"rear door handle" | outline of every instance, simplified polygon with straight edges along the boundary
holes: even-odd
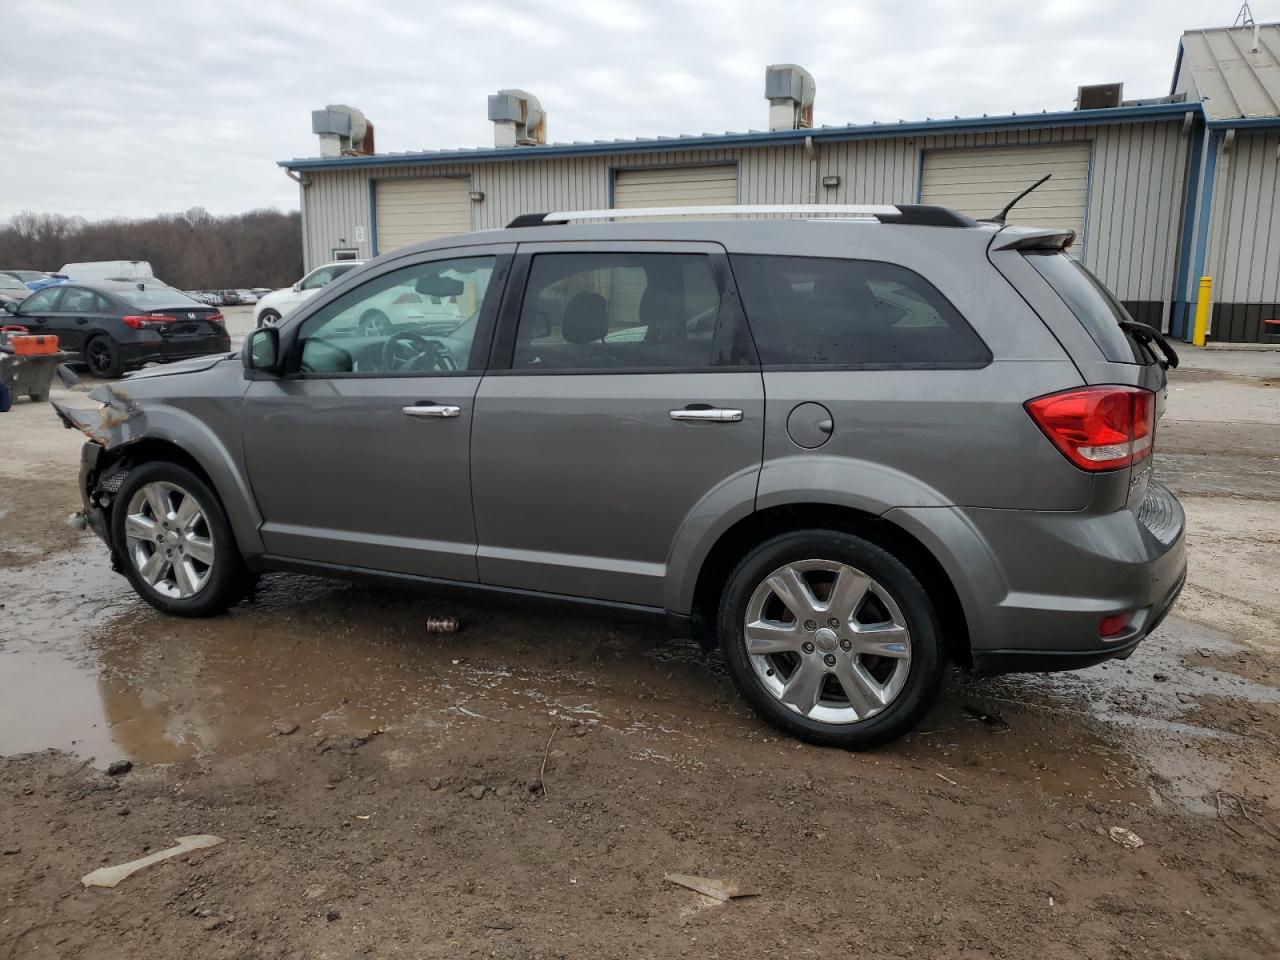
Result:
[[[698,405],[670,411],[670,419],[678,421],[694,421],[726,423],[731,422],[739,422],[743,420],[743,413],[742,409],[716,408]]]
[[[461,415],[461,406],[423,403],[402,407],[402,413],[411,417],[428,418],[455,418]]]

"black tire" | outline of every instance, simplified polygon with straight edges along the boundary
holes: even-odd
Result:
[[[271,309],[267,309],[262,311],[258,318],[257,327],[261,328],[265,326],[273,326],[277,324],[282,316],[276,311]]]
[[[733,678],[746,699],[761,717],[780,730],[814,744],[858,750],[874,748],[900,737],[917,725],[939,696],[946,663],[943,640],[935,609],[923,585],[901,561],[881,547],[853,534],[812,528],[777,536],[751,550],[728,577],[716,624],[722,649]],[[869,576],[892,597],[909,630],[910,658],[905,681],[895,697],[877,713],[848,724],[813,720],[781,702],[765,685],[750,660],[744,634],[748,604],[754,592],[772,573],[787,564],[817,559],[845,564]]]
[[[112,544],[126,577],[139,595],[158,610],[173,615],[197,618],[221,614],[244,598],[252,588],[256,578],[247,568],[239,551],[224,510],[217,496],[204,480],[186,467],[166,461],[153,461],[132,469],[126,476],[114,501],[110,523]],[[194,596],[185,599],[167,596],[153,587],[143,578],[130,554],[125,531],[128,506],[135,493],[145,485],[158,481],[174,484],[190,494],[205,514],[214,552],[214,562],[207,581]]]
[[[104,379],[116,379],[125,371],[118,346],[107,334],[95,334],[85,344],[83,354],[87,368],[92,375]]]

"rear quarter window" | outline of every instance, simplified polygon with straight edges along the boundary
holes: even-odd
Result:
[[[1132,321],[1132,317],[1099,280],[1082,265],[1063,253],[1027,251],[1023,254],[1084,327],[1107,361],[1132,364],[1152,363],[1152,356],[1120,325],[1120,321]]]
[[[762,255],[732,255],[731,264],[763,366],[782,367],[963,368],[984,366],[992,360],[990,351],[958,311],[932,284],[915,272],[899,265],[875,261]]]

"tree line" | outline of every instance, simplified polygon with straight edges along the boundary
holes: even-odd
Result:
[[[301,214],[265,209],[227,216],[213,216],[200,207],[185,212],[144,219],[114,219],[95,221],[53,214],[19,213],[0,225],[0,268],[57,271],[64,263],[109,260],[149,260],[157,278],[177,288],[194,290],[257,287],[276,288],[291,285],[302,273]]]

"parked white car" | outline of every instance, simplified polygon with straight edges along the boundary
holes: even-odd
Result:
[[[296,306],[313,296],[339,276],[363,264],[365,260],[346,260],[327,263],[312,270],[291,287],[273,291],[259,298],[254,310],[255,326],[273,325]]]

